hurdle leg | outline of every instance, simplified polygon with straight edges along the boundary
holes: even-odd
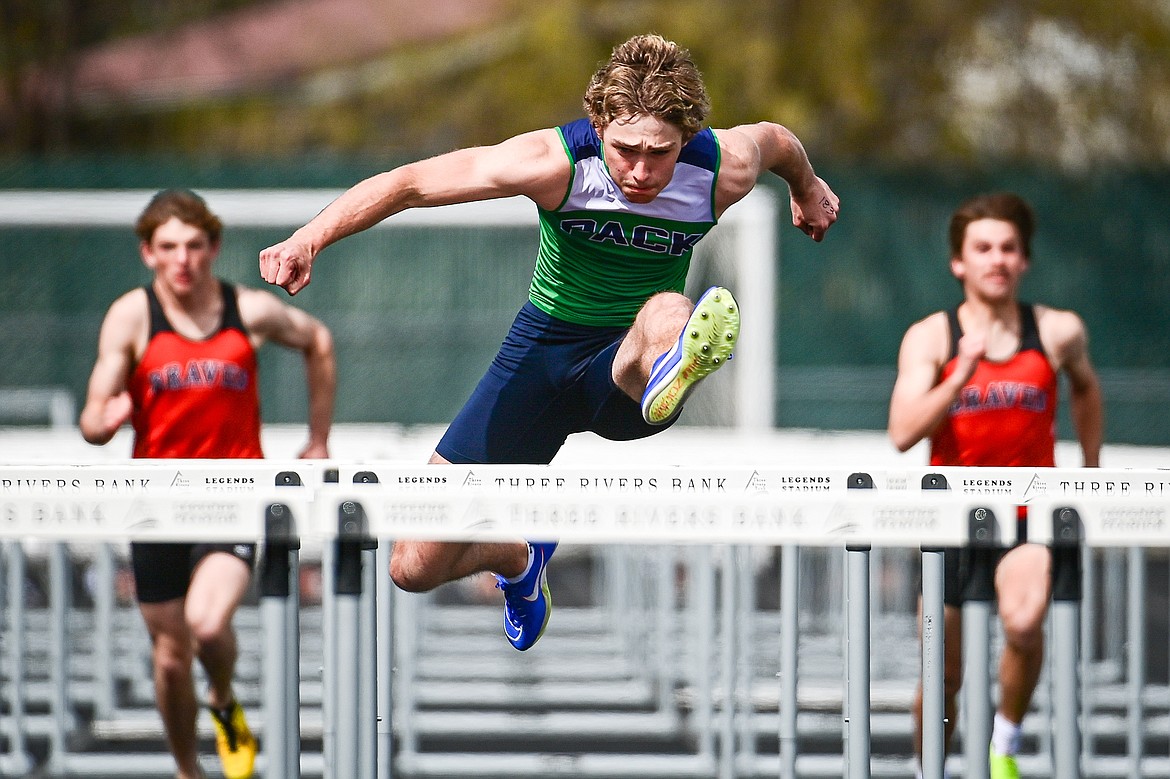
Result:
[[[339,509],[335,580],[336,620],[337,641],[335,659],[337,665],[336,714],[336,741],[332,775],[341,778],[361,777],[360,758],[361,743],[359,715],[361,704],[361,632],[362,546],[365,537],[364,516],[360,504],[347,500]]]
[[[847,617],[846,624],[847,646],[845,711],[846,725],[846,776],[850,779],[869,779],[871,770],[870,759],[871,745],[870,722],[871,718],[870,703],[870,545],[850,545],[846,547],[847,567]]]
[[[737,637],[737,699],[740,705],[739,722],[740,743],[738,761],[747,775],[753,774],[756,750],[754,723],[754,707],[752,691],[753,673],[752,661],[756,597],[754,551],[750,546],[738,546],[737,550],[738,562],[736,572],[738,578],[736,619]]]
[[[1094,748],[1094,740],[1090,724],[1094,707],[1092,690],[1093,660],[1097,654],[1097,644],[1095,627],[1097,618],[1095,585],[1096,581],[1096,564],[1092,547],[1081,545],[1081,588],[1080,624],[1079,691],[1082,715],[1081,744],[1081,764],[1088,772]]]
[[[377,585],[377,561],[378,541],[367,539],[362,548],[362,589],[359,602],[362,617],[359,624],[360,642],[360,691],[359,746],[360,771],[356,779],[374,779],[377,769],[378,714],[377,659],[377,606],[375,600]]]
[[[391,542],[381,541],[376,549],[375,576],[376,643],[377,667],[376,675],[377,687],[376,714],[377,718],[377,740],[376,773],[377,779],[390,779],[392,772],[392,689],[393,647],[394,593],[389,573]]]
[[[1066,779],[1077,779],[1081,776],[1079,711],[1077,670],[1080,654],[1080,602],[1082,597],[1081,542],[1083,535],[1079,516],[1074,509],[1062,509],[1053,515],[1052,570],[1052,661],[1054,692],[1052,709],[1055,734],[1053,754],[1054,775]]]
[[[93,646],[94,658],[93,684],[94,688],[94,709],[96,717],[109,717],[115,708],[115,677],[112,646],[114,630],[99,630]],[[96,546],[94,561],[94,615],[95,625],[112,625],[114,618],[114,578],[115,566],[113,546],[107,542]]]
[[[299,777],[299,746],[289,743],[289,711],[297,709],[289,695],[288,683],[290,658],[289,645],[296,643],[296,634],[290,634],[287,604],[298,590],[292,578],[291,559],[294,533],[291,514],[286,506],[276,504],[268,506],[266,518],[266,533],[263,563],[260,573],[261,615],[264,636],[263,669],[265,723],[264,728],[264,753],[267,777]]]
[[[735,591],[736,581],[735,569],[737,560],[736,548],[726,544],[722,548],[722,561],[720,582],[721,588],[721,669],[721,679],[723,687],[723,705],[720,718],[720,735],[721,747],[718,779],[734,779],[736,775],[735,766],[736,744],[735,727],[736,697],[736,675],[735,666],[737,637],[734,623],[736,595]]]
[[[7,603],[6,615],[7,621],[0,646],[0,658],[8,660],[5,665],[8,678],[8,713],[0,722],[6,723],[8,751],[0,756],[0,775],[21,776],[30,772],[34,764],[32,757],[28,754],[25,733],[25,670],[24,653],[25,639],[24,596],[25,558],[19,541],[0,544],[0,564],[5,568],[6,592],[0,594],[0,610]]]
[[[922,672],[923,707],[922,712],[922,751],[921,758],[924,779],[943,779],[945,756],[944,655],[944,628],[943,595],[944,566],[942,549],[923,547],[922,552]]]
[[[299,553],[296,546],[288,553],[289,567],[288,579],[290,588],[289,596],[284,600],[284,632],[289,638],[285,648],[285,714],[284,723],[288,762],[288,776],[292,779],[298,779],[300,772],[301,741],[300,736],[300,576]]]
[[[1126,686],[1128,702],[1127,749],[1130,776],[1142,776],[1142,761],[1144,753],[1143,731],[1144,707],[1142,697],[1146,679],[1146,664],[1144,654],[1144,633],[1146,621],[1146,610],[1145,606],[1146,558],[1145,548],[1131,547],[1128,551],[1128,596],[1126,629],[1127,639],[1127,664]]]
[[[715,623],[715,609],[714,576],[710,546],[700,545],[690,549],[690,573],[688,577],[691,624],[690,634],[699,638],[691,649],[694,653],[691,657],[691,685],[694,691],[694,726],[697,732],[699,757],[705,762],[714,760],[714,748],[711,658],[714,640],[711,628]]]
[[[70,604],[71,582],[68,551],[65,542],[53,542],[49,547],[49,557],[51,632],[51,683],[50,704],[53,721],[50,737],[50,754],[48,765],[50,771],[64,774],[68,768],[69,734],[76,725],[70,705],[68,660],[71,643],[68,624],[68,612]]]
[[[418,643],[421,620],[419,615],[420,605],[429,595],[396,595],[396,606],[393,616],[394,620],[397,667],[395,675],[394,715],[400,724],[398,748],[398,763],[406,772],[418,753],[419,739],[416,728],[415,705],[416,696],[415,692],[420,655]]]
[[[794,545],[787,545],[781,548],[780,595],[781,608],[779,730],[780,777],[786,779],[796,777],[797,731],[797,712],[798,708],[797,687],[799,615],[799,578],[800,548]]]
[[[657,600],[655,615],[655,656],[654,663],[656,667],[657,707],[659,712],[665,716],[675,714],[674,689],[679,670],[674,665],[677,654],[671,623],[675,601],[675,548],[663,546],[656,549],[657,574],[656,578]]]
[[[974,546],[970,547],[971,569],[962,610],[963,614],[964,696],[963,739],[965,772],[968,779],[981,779],[989,773],[989,750],[993,714],[990,677],[991,659],[990,652],[992,603],[995,597],[994,582],[994,550],[989,546]]]

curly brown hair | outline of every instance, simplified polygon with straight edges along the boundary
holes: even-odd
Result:
[[[609,60],[601,65],[592,77],[584,96],[584,107],[595,128],[600,132],[614,120],[623,117],[645,116],[656,117],[681,129],[684,142],[702,130],[710,109],[710,103],[701,74],[691,59],[688,51],[656,34],[646,34],[633,37],[615,48]]]
[[[173,217],[184,223],[205,230],[212,244],[218,244],[222,231],[222,222],[209,208],[203,198],[188,189],[166,189],[155,194],[137,220],[135,228],[135,232],[142,242],[149,244],[156,229]]]

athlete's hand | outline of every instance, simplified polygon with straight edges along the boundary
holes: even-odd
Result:
[[[106,400],[102,413],[102,423],[112,436],[119,428],[131,418],[133,410],[133,402],[128,391],[123,391]]]
[[[957,359],[955,374],[962,377],[962,384],[966,383],[976,370],[978,363],[986,354],[986,341],[984,333],[972,332],[966,332],[961,337],[957,346]]]
[[[311,269],[314,258],[308,246],[290,239],[264,249],[259,255],[259,265],[261,277],[268,283],[282,287],[291,295],[295,295],[310,283]]]
[[[836,221],[840,210],[838,197],[821,178],[815,176],[815,184],[803,193],[791,192],[791,208],[793,225],[807,234],[815,241],[821,241],[828,230]]]
[[[327,445],[323,443],[318,443],[310,441],[298,454],[298,459],[329,459],[329,454]]]

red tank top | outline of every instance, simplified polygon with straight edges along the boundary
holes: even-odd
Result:
[[[133,424],[135,431],[134,458],[262,458],[256,353],[246,333],[239,314],[235,288],[220,281],[225,306],[219,329],[206,339],[195,341],[183,337],[172,328],[151,285],[145,287],[150,309],[150,334],[145,352],[131,375],[129,390],[134,403]]]
[[[1032,305],[1020,304],[1021,342],[1017,354],[1004,362],[981,360],[931,439],[931,464],[951,466],[1054,467],[1057,378],[1041,344]],[[951,336],[951,357],[943,369],[944,379],[954,371],[958,341],[962,334],[956,307],[947,312]]]

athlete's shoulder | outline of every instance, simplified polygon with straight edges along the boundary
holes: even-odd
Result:
[[[949,319],[947,310],[939,310],[925,316],[911,324],[907,329],[907,333],[913,331],[917,332],[936,333],[947,333],[949,329]]]
[[[231,285],[234,289],[238,309],[244,325],[250,329],[253,324],[260,320],[270,317],[274,312],[278,312],[291,304],[285,302],[270,291],[242,285]]]
[[[1058,357],[1073,351],[1079,351],[1087,339],[1087,329],[1080,315],[1071,310],[1056,308],[1037,303],[1034,307],[1037,331],[1046,351]]]
[[[1085,325],[1080,315],[1073,310],[1056,308],[1042,304],[1034,304],[1033,308],[1038,329],[1042,335],[1078,334],[1085,330]]]
[[[902,338],[901,353],[904,358],[928,361],[939,366],[946,364],[949,354],[949,325],[947,312],[943,310],[932,313],[912,323],[906,330]]]
[[[124,293],[114,300],[109,307],[106,314],[106,321],[115,320],[125,322],[147,322],[149,318],[149,308],[147,295],[145,287],[136,287]]]
[[[600,138],[591,122],[588,118],[582,117],[554,128],[563,144],[564,149],[574,163],[590,158],[600,156]]]

